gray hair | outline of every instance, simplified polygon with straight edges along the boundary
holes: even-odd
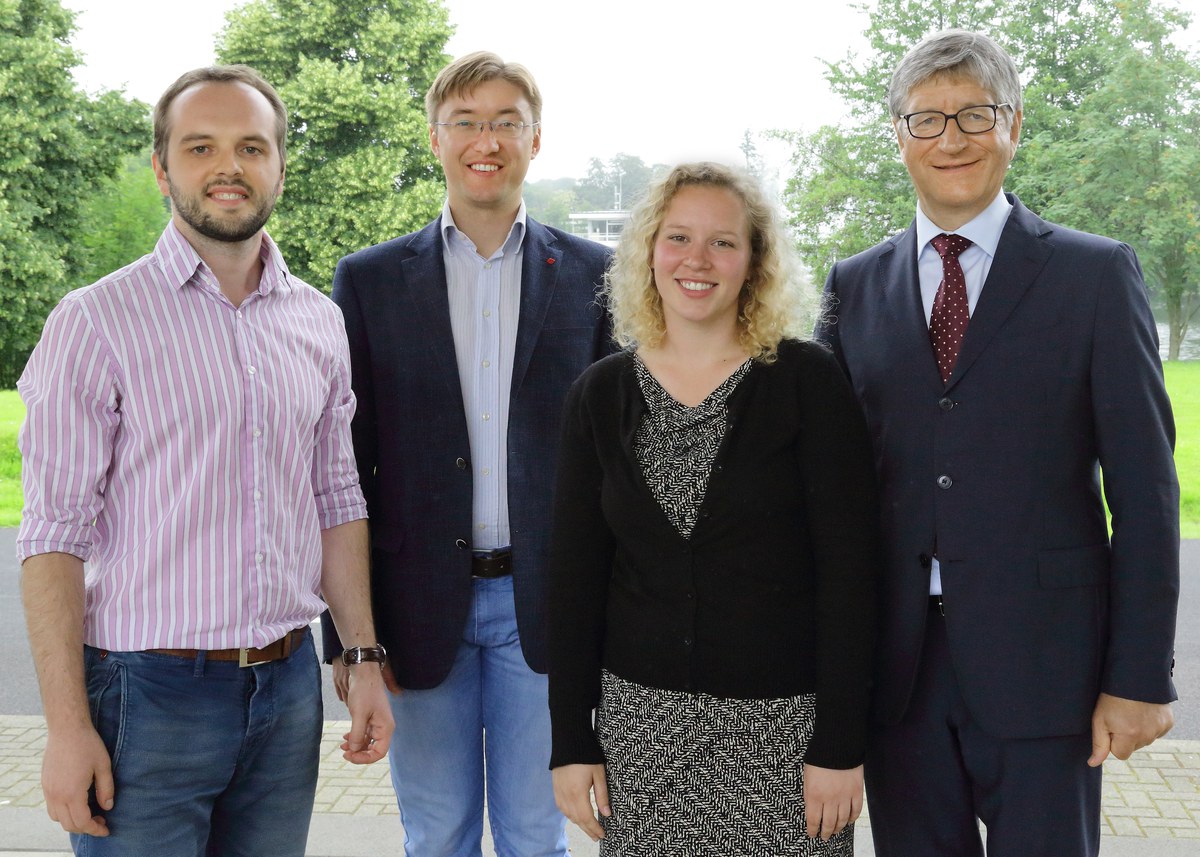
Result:
[[[947,29],[924,38],[909,51],[896,68],[889,84],[887,96],[889,110],[893,118],[899,118],[905,110],[910,92],[931,79],[939,77],[968,78],[992,94],[998,103],[1011,103],[1014,113],[1022,112],[1022,94],[1018,70],[1012,58],[993,40],[985,35],[961,29]]]

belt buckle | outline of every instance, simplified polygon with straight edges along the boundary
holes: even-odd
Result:
[[[248,652],[252,649],[248,648],[242,648],[238,650],[239,654],[238,664],[240,668],[251,667],[271,662],[267,659],[251,661],[248,657]]]

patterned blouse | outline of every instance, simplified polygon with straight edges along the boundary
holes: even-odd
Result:
[[[706,492],[712,465],[728,427],[728,397],[748,372],[753,361],[749,358],[699,404],[693,407],[684,406],[667,392],[638,356],[634,361],[637,381],[648,408],[635,435],[634,451],[649,488],[671,522],[685,538],[690,537]]]

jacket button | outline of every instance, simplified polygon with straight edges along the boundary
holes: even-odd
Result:
[[[918,560],[921,567],[926,570],[931,569],[932,563],[932,559],[930,555],[923,553],[918,555]]]
[[[937,478],[936,483],[939,488],[948,489],[953,485],[953,481],[951,477],[943,474]]]
[[[466,468],[466,462],[464,458],[460,457],[456,459],[455,464],[458,469],[462,470]]]
[[[945,411],[949,411],[955,408],[956,402],[948,397],[945,397],[939,400],[938,404],[941,409]]]
[[[458,549],[463,550],[467,549],[468,543],[460,538],[455,540],[455,545]]]

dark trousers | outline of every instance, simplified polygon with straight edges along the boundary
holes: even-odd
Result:
[[[984,732],[962,700],[952,664],[944,619],[936,609],[930,609],[920,669],[910,704],[901,722],[888,726],[873,725],[868,744],[865,773],[870,822],[877,857],[983,857],[979,820],[986,826],[987,857],[1095,857],[1098,853],[1102,769],[1086,766],[1091,750],[1091,734],[1020,740],[1001,739]]]

